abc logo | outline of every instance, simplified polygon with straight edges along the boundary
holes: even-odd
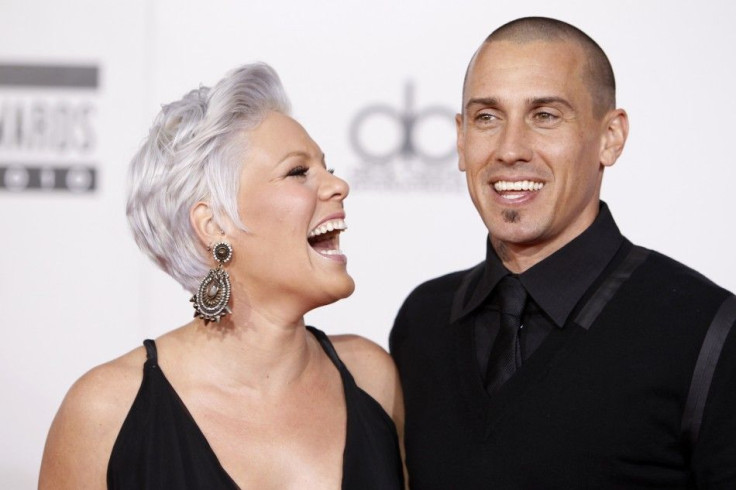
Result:
[[[455,156],[455,131],[453,111],[441,106],[431,106],[417,110],[414,106],[414,86],[410,83],[406,86],[403,108],[395,108],[385,104],[371,105],[361,110],[352,121],[349,132],[350,142],[355,152],[367,163],[383,163],[401,158],[405,160],[418,159],[428,163],[446,162]]]

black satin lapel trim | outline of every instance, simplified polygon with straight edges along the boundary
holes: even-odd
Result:
[[[575,322],[584,329],[588,330],[609,301],[611,300],[622,284],[630,278],[633,273],[646,259],[649,255],[650,251],[641,247],[633,246],[626,258],[619,265],[601,284],[577,315]]]
[[[736,319],[736,296],[730,295],[720,306],[708,329],[699,354],[694,371],[682,420],[682,433],[692,448],[697,442],[705,406],[716,367],[725,341],[729,334]]]

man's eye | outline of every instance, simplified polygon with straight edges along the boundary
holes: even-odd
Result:
[[[496,118],[493,114],[487,113],[482,113],[476,116],[476,120],[480,122],[490,122],[496,119]]]
[[[549,112],[542,111],[535,114],[535,119],[540,120],[538,121],[549,122],[556,121],[559,117]]]
[[[290,170],[287,174],[288,177],[299,177],[306,176],[308,169],[309,168],[301,165],[295,167]]]

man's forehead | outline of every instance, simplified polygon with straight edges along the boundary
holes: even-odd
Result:
[[[506,63],[523,62],[527,63],[533,61],[540,65],[562,61],[568,61],[574,64],[583,64],[586,59],[586,54],[583,48],[579,43],[569,40],[546,40],[512,41],[503,40],[487,42],[481,45],[474,55],[470,66],[471,72],[480,65],[497,62]]]
[[[584,53],[581,47],[575,43],[564,41],[535,41],[524,42],[498,41],[483,44],[474,56],[469,67],[465,88],[466,96],[471,96],[470,92],[493,89],[495,84],[503,82],[507,88],[510,86],[516,90],[540,88],[560,89],[583,80]],[[534,96],[544,94],[528,94]]]

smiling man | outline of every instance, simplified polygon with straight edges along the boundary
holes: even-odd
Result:
[[[406,455],[412,489],[736,488],[736,328],[736,297],[697,273],[660,254],[632,244],[622,236],[600,194],[604,169],[613,165],[622,152],[629,131],[626,112],[616,108],[614,75],[604,51],[587,35],[569,24],[548,18],[522,18],[494,30],[474,55],[467,70],[463,91],[462,113],[457,116],[457,143],[460,170],[466,173],[470,196],[489,232],[486,259],[476,267],[434,279],[418,287],[403,304],[391,334],[390,347],[401,373],[406,405]]]

